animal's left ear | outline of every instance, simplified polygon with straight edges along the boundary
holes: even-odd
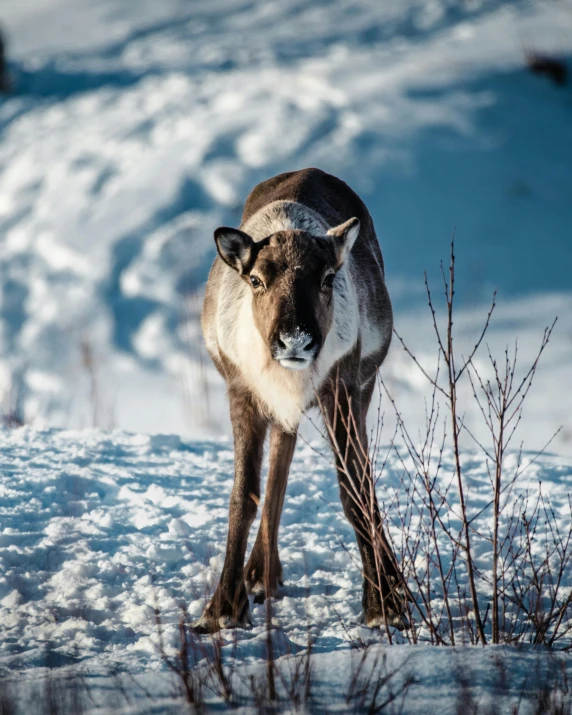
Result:
[[[332,238],[332,243],[335,253],[337,261],[337,267],[340,268],[347,258],[359,234],[360,226],[360,222],[355,216],[347,221],[339,225],[328,230],[326,235]]]

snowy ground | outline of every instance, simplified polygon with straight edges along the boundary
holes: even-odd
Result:
[[[435,274],[456,226],[458,246],[459,294],[465,310],[457,325],[470,324],[472,312],[499,288],[506,314],[494,343],[501,350],[519,334],[525,345],[559,314],[559,324],[526,439],[541,442],[563,423],[557,449],[570,452],[572,427],[562,385],[570,383],[570,237],[572,230],[570,91],[524,69],[524,51],[572,54],[572,2],[529,2],[414,0],[399,3],[221,0],[118,3],[111,0],[3,0],[0,17],[7,34],[14,94],[0,101],[0,399],[4,412],[37,426],[121,428],[139,432],[173,432],[189,436],[223,434],[229,429],[222,386],[201,349],[197,319],[204,282],[214,254],[212,231],[219,223],[238,224],[242,200],[256,182],[280,171],[316,164],[342,176],[362,194],[374,217],[386,258],[389,286],[397,311],[397,324],[418,350],[425,353],[422,270]],[[418,401],[424,393],[396,351],[391,371],[409,403]]]
[[[150,436],[100,432],[38,431],[26,428],[0,433],[0,467],[3,476],[0,491],[0,669],[27,679],[37,677],[44,665],[81,669],[101,698],[109,686],[109,674],[117,671],[157,679],[156,693],[170,694],[169,672],[160,662],[154,607],[159,605],[167,650],[176,646],[181,604],[185,603],[191,618],[199,615],[216,582],[222,563],[233,468],[231,445],[225,441],[186,441],[174,436]],[[351,529],[340,513],[338,490],[332,467],[312,447],[300,443],[294,459],[281,526],[280,552],[285,572],[284,597],[274,602],[275,657],[305,652],[308,623],[315,642],[317,691],[325,703],[343,702],[344,689],[351,672],[351,643],[361,638],[381,638],[359,625],[361,577],[354,560],[358,555]],[[412,658],[403,675],[413,670],[418,678],[407,712],[414,712],[433,689],[440,688],[446,713],[454,705],[457,692],[455,675],[463,665],[464,651],[405,645],[389,649],[390,665]],[[519,484],[518,493],[534,490],[542,480],[563,532],[571,527],[567,506],[572,470],[566,460],[546,455],[529,467]],[[266,632],[263,606],[253,605],[254,629],[238,632],[238,663],[255,663],[264,660]],[[481,510],[491,495],[483,460],[472,453],[466,461],[473,511]],[[483,671],[473,682],[476,693],[485,692],[498,675],[491,664],[502,650],[470,649],[468,668]],[[515,674],[509,692],[516,693],[539,654],[527,649],[506,654]],[[391,454],[378,489],[383,501],[400,489],[401,462]],[[475,551],[480,570],[490,569],[490,548]],[[488,533],[491,521],[486,511],[474,527]],[[449,478],[453,458],[445,454],[443,482]],[[234,647],[231,633],[225,635],[227,658]],[[392,534],[400,541],[398,524],[392,525]],[[567,572],[564,587],[572,586]]]
[[[572,1],[421,0],[381,3],[370,0],[161,0],[1,0],[0,19],[7,36],[13,94],[0,98],[0,419],[32,426],[0,433],[0,670],[27,682],[45,674],[44,665],[86,675],[100,704],[118,685],[111,675],[117,668],[140,679],[110,712],[176,712],[169,675],[157,654],[153,608],[159,602],[168,646],[174,645],[181,601],[197,616],[220,571],[233,462],[223,386],[203,351],[198,324],[202,292],[214,252],[212,230],[219,224],[238,225],[243,198],[256,182],[278,172],[315,164],[342,177],[362,195],[372,212],[385,257],[397,328],[428,370],[437,359],[423,292],[423,271],[427,268],[437,296],[438,261],[447,259],[450,236],[456,229],[459,309],[455,323],[459,355],[472,349],[492,290],[499,289],[499,303],[487,341],[496,357],[518,338],[521,369],[533,360],[545,327],[559,318],[527,402],[520,434],[527,450],[537,450],[562,426],[548,453],[531,466],[517,488],[534,490],[541,479],[565,531],[571,482],[572,426],[569,405],[572,357],[572,172],[570,86],[558,87],[524,68],[524,52],[550,53],[569,61],[572,54]],[[358,624],[360,583],[353,534],[340,514],[332,466],[300,441],[292,471],[280,536],[286,581],[283,598],[274,604],[277,654],[303,652],[311,619],[319,693],[342,711],[352,669],[350,641],[367,635]],[[513,675],[510,698],[534,670],[558,672],[557,664],[529,651],[398,645],[387,650],[390,665],[412,658],[419,683],[409,690],[407,712],[455,712],[461,670],[469,671],[483,702],[499,693],[495,660],[499,652]],[[412,433],[423,429],[426,383],[395,342],[382,373]],[[256,665],[264,651],[263,608],[253,605],[255,628],[239,635],[239,661]],[[474,509],[486,504],[488,483],[482,456],[466,453]],[[379,490],[382,501],[395,500],[402,486],[397,458],[391,455]],[[465,423],[479,439],[483,428],[466,383],[459,392]],[[476,553],[484,574],[491,567],[488,549]],[[484,378],[492,375],[482,352],[476,362]],[[386,403],[386,441],[392,436],[391,410]],[[134,432],[59,431],[94,427]]]

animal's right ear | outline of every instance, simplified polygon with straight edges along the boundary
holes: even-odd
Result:
[[[249,235],[237,229],[226,227],[218,227],[214,233],[214,237],[219,255],[225,263],[235,270],[241,275],[249,269],[253,261],[255,255],[254,246],[254,242]]]

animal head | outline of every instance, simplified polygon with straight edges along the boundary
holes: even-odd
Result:
[[[215,230],[215,240],[220,258],[237,272],[252,292],[252,306],[255,325],[266,344],[273,359],[285,368],[292,370],[302,370],[310,366],[317,358],[333,321],[333,294],[337,273],[347,259],[359,233],[360,223],[357,218],[353,218],[327,231],[325,236],[318,237],[301,230],[286,230],[275,233],[261,241],[255,241],[247,234],[237,229],[222,227]]]

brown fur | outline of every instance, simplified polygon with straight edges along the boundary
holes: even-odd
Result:
[[[395,560],[387,547],[381,559],[383,573],[378,575],[373,545],[364,537],[369,528],[350,496],[350,482],[368,494],[372,466],[360,471],[361,447],[367,445],[366,415],[375,382],[373,378],[389,347],[392,321],[391,306],[385,285],[383,260],[369,212],[356,194],[342,181],[314,168],[277,176],[257,186],[246,200],[241,230],[220,228],[214,233],[219,253],[208,281],[203,314],[203,331],[212,359],[227,383],[235,448],[235,478],[229,510],[229,528],[225,561],[217,591],[195,628],[203,632],[250,623],[247,591],[254,592],[258,601],[276,593],[283,574],[278,553],[278,530],[288,475],[296,440],[296,427],[280,416],[281,403],[271,406],[273,394],[265,393],[247,369],[260,351],[260,378],[278,389],[300,391],[303,409],[319,404],[331,431],[344,512],[355,530],[364,569],[363,607],[366,623],[380,623],[383,599],[373,583],[381,583],[386,612],[398,619],[401,608],[393,593],[392,583],[399,578]],[[267,428],[271,426],[269,475],[260,529],[245,569],[244,563],[248,531],[254,519],[260,494],[260,467]],[[296,227],[285,226],[268,236],[262,235],[266,221],[257,219],[275,202],[294,202],[283,210],[294,212]],[[299,372],[281,366],[284,345],[294,345],[291,361],[311,359]],[[372,516],[382,535],[380,511],[374,499]],[[246,330],[256,344],[243,346]],[[317,227],[324,226],[323,235],[316,237]]]

